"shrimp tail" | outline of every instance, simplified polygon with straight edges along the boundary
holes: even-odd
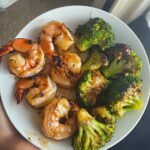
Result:
[[[12,47],[8,45],[4,45],[1,49],[0,47],[0,57],[4,56],[5,55],[14,50],[13,47]]]
[[[34,42],[32,40],[23,38],[17,38],[11,41],[7,44],[2,46],[0,49],[0,57],[5,55],[14,50],[21,52],[27,52],[27,50],[31,49],[33,45]]]
[[[24,90],[20,88],[17,88],[17,90],[15,94],[15,97],[18,105],[21,101],[22,101],[23,97]]]

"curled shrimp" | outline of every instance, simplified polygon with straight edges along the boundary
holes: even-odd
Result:
[[[41,76],[39,76],[33,79],[23,79],[19,80],[16,86],[17,87],[16,96],[17,103],[20,103],[22,100],[24,91],[28,89],[28,91],[26,95],[26,98],[30,105],[35,106],[33,107],[39,108],[44,106],[49,103],[54,96],[55,96],[57,89],[57,87],[54,81],[51,80],[49,76],[43,75]]]
[[[64,87],[68,88],[73,87],[76,85],[76,82],[79,76],[81,69],[82,64],[81,59],[78,55],[79,54],[69,52],[68,53],[64,53],[64,54],[60,56],[61,60],[61,63],[58,67],[57,64],[51,69],[51,76],[54,81],[61,86]]]
[[[53,58],[51,57],[57,55],[56,53],[56,49],[61,50],[59,51],[64,51],[68,49],[74,42],[73,36],[72,36],[70,32],[64,24],[65,23],[63,23],[56,21],[53,21],[49,22],[45,25],[42,27],[42,31],[40,37],[40,44],[45,53],[48,58]]]
[[[73,135],[77,128],[76,117],[76,112],[78,111],[78,107],[75,103],[71,102],[70,103],[67,99],[63,98],[62,99],[54,98],[44,109],[43,113],[42,118],[41,126],[43,131],[45,135],[46,136],[56,140],[60,140],[65,139]]]
[[[12,51],[16,51],[17,52],[13,54],[9,57],[8,62],[10,70],[13,73],[17,76],[20,77],[30,77],[37,74],[43,69],[45,62],[44,53],[40,46],[37,44],[28,39],[20,38],[18,38],[11,41],[6,45],[4,45],[0,51],[0,56],[6,55],[7,54]]]

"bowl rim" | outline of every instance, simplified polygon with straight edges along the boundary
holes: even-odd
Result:
[[[17,38],[21,31],[25,29],[30,23],[35,21],[37,19],[43,15],[44,15],[53,11],[58,11],[56,10],[63,9],[73,7],[77,8],[81,7],[79,8],[87,8],[95,10],[100,11],[100,12],[110,16],[119,22],[125,27],[128,28],[128,29],[134,36],[138,42],[141,46],[143,52],[145,56],[146,60],[147,63],[150,64],[146,51],[142,43],[138,37],[130,27],[123,21],[117,17],[110,13],[105,11],[91,6],[79,5],[69,5],[67,6],[57,7],[48,11],[45,12],[37,16],[26,24],[18,33],[15,38]],[[106,150],[114,146],[124,139],[128,134],[129,136],[129,134],[136,126],[141,119],[147,107],[149,101],[150,93],[150,85],[149,85],[148,89],[149,93],[148,91],[148,96],[145,103],[145,106],[142,111],[139,118],[137,120],[132,127],[133,128],[130,128],[127,133],[123,135],[120,139],[108,146],[107,147],[105,150]],[[11,123],[14,127],[19,133],[20,135],[35,146],[39,148],[35,143],[31,141],[26,137],[22,131],[19,131],[15,124],[13,124],[13,121],[9,115],[9,113],[6,108],[4,102],[3,104],[3,99],[2,101],[1,99],[3,106],[3,107]],[[150,76],[150,65],[149,66],[147,71]],[[1,87],[0,89],[0,97],[1,95]],[[2,58],[1,62],[3,60]],[[104,149],[104,147],[101,148]],[[2,99],[2,97],[0,98]]]

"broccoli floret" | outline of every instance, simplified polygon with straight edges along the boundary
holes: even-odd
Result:
[[[109,110],[117,117],[121,117],[125,112],[132,110],[138,110],[142,108],[142,100],[140,99],[141,91],[141,86],[142,84],[141,79],[130,74],[126,75],[121,75],[116,78],[117,79],[112,80],[108,87],[98,96],[98,98],[97,102],[109,106]]]
[[[141,60],[135,52],[128,46],[124,44],[119,44],[119,43],[112,47],[106,51],[106,54],[108,58],[109,64],[107,67],[103,67],[101,70],[106,78],[114,77],[116,75],[120,73],[130,73],[136,75],[134,76],[139,76],[141,72],[142,64]]]
[[[111,138],[113,133],[114,133],[115,129],[115,124],[106,124],[98,121],[93,117],[84,109],[80,109],[78,113],[77,114],[78,130],[74,137],[73,136],[72,144],[74,148],[74,150],[97,150],[101,147],[105,145]]]
[[[107,65],[108,64],[107,59],[107,57],[103,54],[99,52],[99,51],[95,49],[91,49],[91,53],[90,56],[84,64],[83,63],[82,70],[83,72],[89,70],[94,70],[98,69],[103,65]]]
[[[94,70],[92,71],[86,71],[81,78],[78,84],[76,91],[77,95],[77,99],[80,105],[82,105],[84,107],[89,107],[94,106],[96,102],[96,98],[99,93],[106,87],[109,82],[107,79],[105,79],[103,75],[102,76],[99,70]]]
[[[119,101],[109,106],[111,111],[117,119],[118,118],[119,118],[123,116],[124,114],[125,113],[132,110],[138,110],[142,108],[142,103],[141,99],[128,99],[127,101],[127,99],[123,101]]]
[[[104,123],[115,123],[116,121],[116,119],[114,115],[110,112],[109,108],[108,108],[105,106],[100,106],[98,107],[97,107],[93,109],[92,110],[91,112],[94,117],[99,121],[103,122]]]
[[[102,19],[97,17],[97,18],[90,19],[90,20],[83,25],[79,25],[76,31],[75,35],[77,36],[77,40],[76,45],[78,49],[82,52],[87,50],[93,46],[94,45],[98,45],[103,51],[113,45],[115,40],[115,36],[110,25]]]

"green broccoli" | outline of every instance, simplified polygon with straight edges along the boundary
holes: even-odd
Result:
[[[76,91],[77,95],[77,99],[80,105],[82,105],[84,107],[90,107],[94,106],[96,102],[96,98],[99,93],[106,87],[109,82],[109,81],[102,76],[99,70],[95,70],[91,71],[86,71],[81,78],[78,84]]]
[[[117,119],[118,118],[119,118],[123,116],[124,114],[125,113],[132,110],[138,110],[142,108],[142,101],[139,99],[128,99],[127,101],[127,99],[123,101],[118,101],[118,102],[113,104],[109,106],[111,111]]]
[[[116,121],[116,117],[110,112],[109,108],[108,108],[105,106],[100,106],[98,107],[97,107],[93,109],[92,110],[91,112],[94,117],[99,121],[105,123],[115,123]]]
[[[83,72],[89,70],[94,70],[98,69],[103,65],[107,65],[108,63],[107,64],[107,59],[105,55],[101,53],[97,50],[95,49],[91,49],[91,53],[90,56],[84,64],[83,63],[82,70]]]
[[[142,100],[140,99],[141,91],[141,86],[142,84],[141,79],[130,74],[126,75],[119,75],[118,77],[111,81],[111,82],[105,90],[98,96],[97,103],[102,104],[103,104],[109,107],[109,109],[116,117],[120,117],[126,112],[132,110],[138,110],[142,108]]]
[[[94,45],[98,45],[100,48],[100,49],[104,51],[106,49],[113,45],[115,40],[115,36],[110,25],[102,19],[97,17],[97,18],[90,19],[90,20],[83,25],[79,25],[77,29],[75,34],[77,38],[77,40],[76,45],[78,49],[82,52],[86,51]]]
[[[136,75],[134,76],[139,76],[141,72],[142,64],[141,60],[135,52],[128,46],[124,44],[119,44],[119,43],[112,47],[106,51],[106,54],[108,58],[109,64],[108,66],[102,68],[101,70],[105,77],[108,78],[114,77],[116,75],[120,73],[130,73]]]
[[[78,113],[77,114],[78,130],[76,134],[74,136],[72,142],[72,144],[74,148],[74,150],[97,150],[101,147],[105,145],[111,138],[113,133],[114,133],[115,129],[115,124],[106,124],[98,121],[93,117],[84,109],[80,109]]]

